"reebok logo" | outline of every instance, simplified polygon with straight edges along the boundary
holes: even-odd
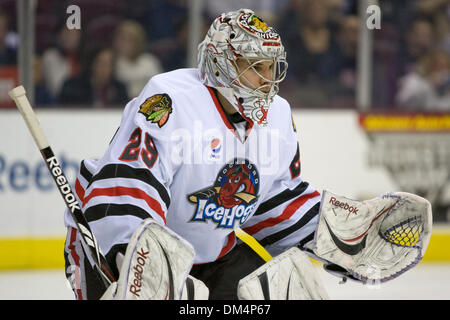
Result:
[[[59,163],[55,156],[47,159],[47,165],[52,174],[54,179],[58,186],[60,192],[63,196],[66,203],[72,213],[76,210],[80,210],[79,204],[72,192],[72,191],[66,178],[64,175]]]
[[[149,253],[149,251],[145,251],[141,247],[137,252],[137,256],[135,265],[131,268],[135,271],[133,279],[129,288],[129,291],[138,297],[140,296],[139,293],[141,291],[142,283],[142,275],[144,271],[144,267],[146,263],[147,257]]]
[[[339,201],[336,198],[332,197],[331,196],[329,203],[330,203],[335,206],[343,209],[349,211],[349,213],[353,213],[356,215],[359,209],[358,209],[355,207],[349,205],[348,203]]]

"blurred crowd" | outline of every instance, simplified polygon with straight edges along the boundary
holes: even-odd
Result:
[[[128,100],[136,96],[153,75],[179,68],[187,67],[187,56],[189,0],[38,0],[37,4],[36,27],[36,54],[34,64],[35,104],[39,106],[52,106],[123,107]],[[358,82],[357,69],[357,56],[361,23],[358,13],[358,0],[209,0],[204,1],[202,38],[212,20],[222,12],[243,8],[251,8],[281,34],[288,56],[288,74],[280,89],[280,94],[289,100],[293,108],[356,108],[355,95]],[[450,0],[380,0],[381,14],[381,28],[373,30],[372,108],[419,111],[450,111]],[[1,69],[17,65],[18,36],[15,0],[0,0],[0,81],[7,74]],[[69,5],[78,5],[81,10],[81,29],[69,30],[66,25],[68,14],[66,10]]]

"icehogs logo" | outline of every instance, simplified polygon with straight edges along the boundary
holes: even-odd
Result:
[[[153,123],[158,123],[158,126],[161,127],[166,123],[169,117],[170,113],[172,113],[172,101],[170,97],[166,94],[156,94],[146,99],[144,103],[140,107],[139,112],[145,115],[147,121],[151,121]]]
[[[189,201],[197,204],[195,214],[190,221],[205,221],[209,218],[222,228],[233,228],[236,220],[243,224],[249,217],[254,210],[256,206],[257,195],[259,190],[259,174],[255,166],[247,160],[238,159],[234,159],[234,161],[224,166],[217,176],[213,186],[203,189],[188,195]]]

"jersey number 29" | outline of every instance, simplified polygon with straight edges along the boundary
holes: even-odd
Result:
[[[146,131],[144,141],[144,147],[141,148],[142,136],[142,131],[139,127],[134,130],[130,136],[129,140],[129,144],[127,145],[119,158],[120,160],[129,162],[130,161],[137,161],[140,155],[143,161],[150,170],[155,163],[157,159],[158,155],[154,142],[150,135]]]

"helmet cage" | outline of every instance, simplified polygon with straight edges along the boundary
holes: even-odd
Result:
[[[250,58],[243,56],[238,59],[245,59],[247,66],[243,70],[239,70],[236,59],[234,63],[236,68],[239,72],[236,77],[231,80],[230,86],[237,85],[238,83],[243,90],[248,90],[249,94],[269,101],[279,92],[279,83],[283,81],[286,75],[287,67],[287,61],[275,58]],[[261,63],[266,61],[271,62],[272,73],[270,78],[267,78],[259,72],[257,66]],[[258,87],[255,86],[245,75],[248,70],[251,70],[261,78],[265,83]],[[243,78],[254,87],[253,88],[246,86],[238,79]],[[264,87],[269,89],[267,91],[263,91]]]

